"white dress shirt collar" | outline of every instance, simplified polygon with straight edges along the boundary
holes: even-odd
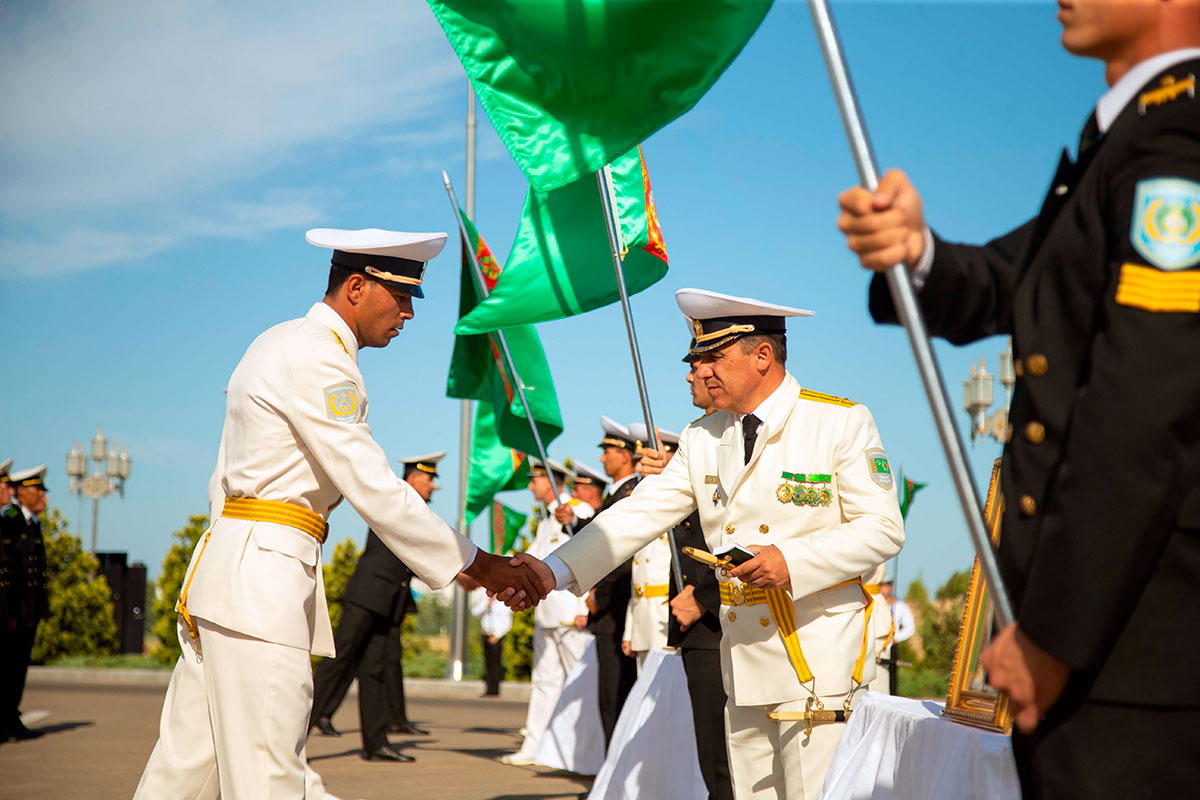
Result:
[[[11,503],[18,508],[22,513],[27,523],[33,522],[36,517],[33,513],[17,500],[14,496]]]
[[[754,409],[753,415],[760,420],[760,424],[767,425],[771,414],[779,404],[777,401],[780,396],[784,386],[787,382],[785,372],[785,378],[777,388]],[[739,416],[739,423],[745,419],[746,413]]]
[[[334,309],[322,301],[314,304],[310,309],[306,316],[320,324],[328,327],[337,334],[346,350],[357,365],[358,342],[345,321]]]
[[[1156,55],[1138,64],[1125,73],[1100,99],[1095,109],[1098,130],[1102,134],[1106,132],[1120,113],[1142,87],[1157,74],[1183,61],[1200,58],[1200,48],[1186,48]]]

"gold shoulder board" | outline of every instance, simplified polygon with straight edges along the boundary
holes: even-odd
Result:
[[[858,403],[849,399],[807,389],[801,389],[799,396],[800,398],[816,402],[826,403],[846,407],[851,407]]]

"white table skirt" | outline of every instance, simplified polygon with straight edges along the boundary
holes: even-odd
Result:
[[[676,652],[655,648],[649,651],[618,719],[606,757],[589,794],[589,800],[702,800],[708,796],[699,767],[690,699],[681,655]],[[686,769],[692,764],[690,776]]]
[[[943,704],[869,692],[858,701],[830,766],[821,796],[822,800],[968,800],[973,797],[982,800],[1020,800],[1020,791],[1009,737],[953,722],[941,716]]]

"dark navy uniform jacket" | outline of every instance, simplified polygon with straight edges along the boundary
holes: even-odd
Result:
[[[1018,373],[1001,476],[1004,511],[998,561],[1022,629],[1036,644],[1075,670],[1093,699],[1151,705],[1200,704],[1200,683],[1188,677],[1200,659],[1200,641],[1191,624],[1200,587],[1200,102],[1195,87],[1200,61],[1192,59],[1163,72],[1144,85],[1098,141],[1086,135],[1076,162],[1064,155],[1037,218],[981,247],[935,239],[934,264],[918,297],[931,332],[959,344],[998,334],[1011,334]],[[877,321],[895,321],[896,315],[882,275],[870,287],[870,308]]]

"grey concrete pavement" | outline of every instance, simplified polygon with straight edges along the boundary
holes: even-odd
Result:
[[[345,800],[399,798],[445,797],[461,800],[573,799],[589,787],[592,779],[537,767],[509,767],[498,762],[498,757],[519,747],[518,731],[524,721],[525,703],[503,699],[410,697],[409,707],[411,719],[432,732],[430,736],[391,736],[393,742],[418,759],[414,764],[397,764],[361,761],[357,703],[352,696],[341,706],[333,722],[344,734],[338,738],[313,735],[307,744],[311,763],[324,779],[328,790]],[[130,684],[104,685],[39,682],[26,688],[22,710],[49,712],[33,726],[46,734],[37,740],[0,744],[0,800],[54,799],[129,800],[156,738],[165,687]]]

